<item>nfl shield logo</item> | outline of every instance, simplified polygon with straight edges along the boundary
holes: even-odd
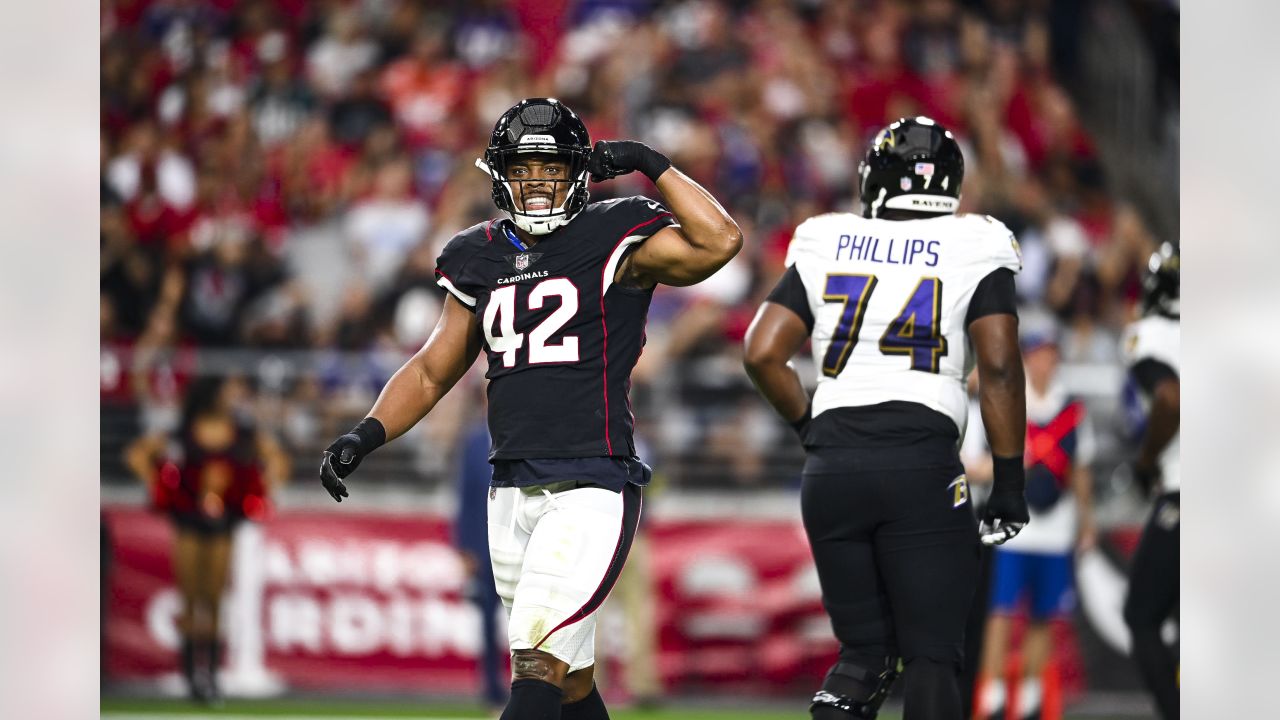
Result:
[[[900,180],[900,187],[904,192],[912,190],[912,180],[907,177],[902,177]]]
[[[528,253],[517,254],[514,260],[514,267],[516,271],[522,271],[528,267],[530,263],[530,257]]]

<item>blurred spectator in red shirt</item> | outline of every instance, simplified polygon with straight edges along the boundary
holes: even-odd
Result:
[[[431,26],[419,31],[414,40],[411,54],[388,65],[381,75],[381,88],[391,105],[396,120],[403,130],[411,146],[441,144],[442,136],[448,137],[449,131],[459,125],[454,113],[464,100],[466,88],[466,73],[460,64],[448,57],[447,37],[443,27]]]

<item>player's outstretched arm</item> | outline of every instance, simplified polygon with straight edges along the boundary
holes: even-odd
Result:
[[[1000,544],[1016,535],[1030,518],[1025,498],[1024,446],[1026,430],[1025,378],[1018,338],[1018,320],[1014,314],[1000,313],[980,317],[969,324],[968,333],[976,355],[979,380],[979,394],[981,414],[993,457],[993,490],[982,519],[982,541],[989,545]]]
[[[593,179],[600,180],[639,170],[655,183],[679,225],[662,229],[646,240],[619,268],[618,278],[626,278],[631,285],[649,286],[658,283],[679,286],[696,284],[710,276],[731,260],[741,248],[743,239],[738,225],[713,196],[696,182],[673,167],[667,158],[643,143],[628,141],[600,141],[595,144],[589,164]]]
[[[423,347],[395,373],[383,389],[368,416],[350,432],[340,437],[324,451],[321,469],[321,482],[338,503],[348,494],[342,480],[352,473],[364,457],[386,442],[403,434],[426,415],[456,383],[473,363],[481,348],[481,335],[475,316],[450,294],[437,325]]]
[[[810,414],[808,394],[790,360],[803,346],[809,335],[809,329],[801,318],[792,310],[780,304],[766,301],[762,303],[747,332],[744,343],[744,366],[753,383],[777,413],[801,434]]]

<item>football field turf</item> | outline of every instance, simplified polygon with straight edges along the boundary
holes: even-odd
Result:
[[[199,718],[216,718],[220,720],[255,720],[259,718],[273,718],[280,720],[380,720],[388,718],[421,718],[425,720],[471,720],[496,718],[499,713],[465,705],[414,704],[403,702],[336,700],[297,700],[229,701],[220,709],[202,708],[179,700],[104,699],[101,706],[102,717],[117,720],[195,720]],[[775,704],[772,709],[721,708],[681,706],[665,707],[650,710],[628,709],[610,709],[610,717],[617,720],[809,720],[804,704],[801,700],[792,711]],[[899,720],[900,714],[887,710],[878,716],[883,720]],[[1107,720],[1097,715],[1091,715],[1089,720]]]

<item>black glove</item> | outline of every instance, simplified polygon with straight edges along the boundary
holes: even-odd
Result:
[[[672,164],[667,157],[643,143],[632,141],[596,141],[588,161],[588,167],[593,181],[598,182],[639,170],[655,183],[658,179]]]
[[[989,546],[1002,544],[1017,535],[1030,519],[1025,493],[1025,470],[1022,457],[1007,458],[993,457],[993,486],[983,513],[980,528],[980,536],[982,543]]]
[[[363,458],[385,442],[386,436],[384,426],[375,418],[367,417],[348,433],[339,437],[324,451],[320,471],[320,479],[323,486],[338,503],[348,496],[348,492],[342,480],[351,474],[359,465]]]

